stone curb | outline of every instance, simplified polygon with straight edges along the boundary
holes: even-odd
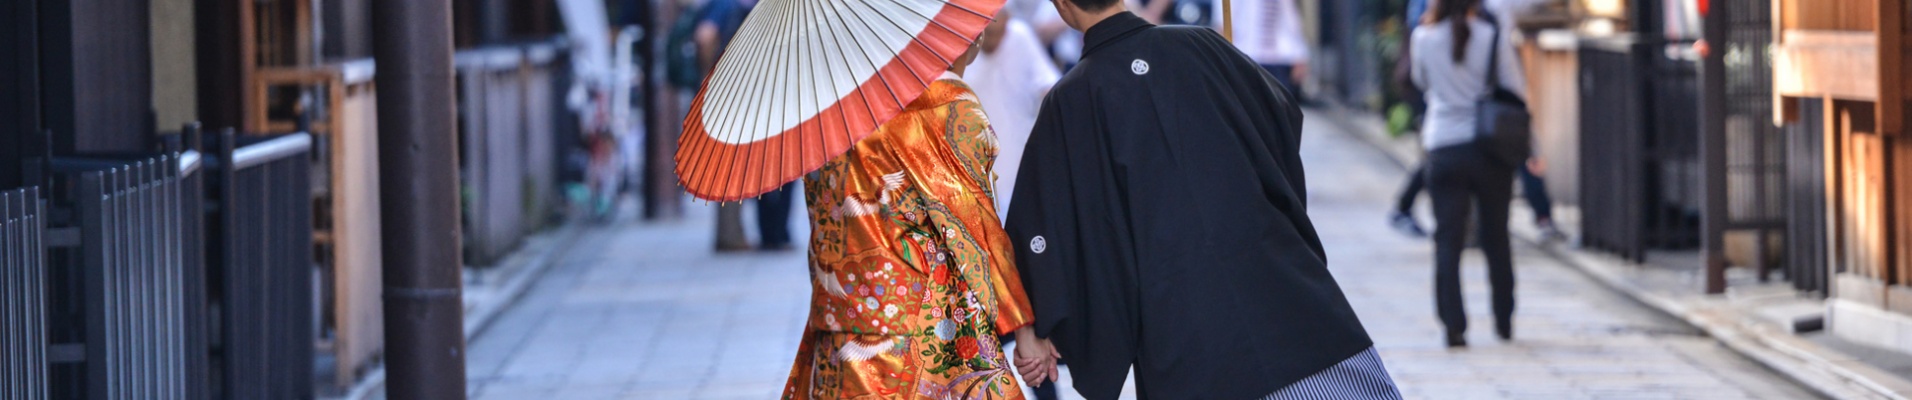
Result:
[[[1834,360],[1843,357],[1836,352],[1745,316],[1719,307],[1710,307],[1703,298],[1682,299],[1637,286],[1623,275],[1624,262],[1600,255],[1538,243],[1530,239],[1539,233],[1529,227],[1515,227],[1519,240],[1578,270],[1602,284],[1658,311],[1686,322],[1733,350],[1830,398],[1847,399],[1906,399],[1902,392],[1891,388],[1895,386],[1907,388],[1905,381],[1877,368],[1857,363],[1843,363]]]
[[[1518,233],[1515,237],[1524,244],[1535,248],[1593,278],[1600,283],[1652,309],[1690,324],[1729,348],[1827,397],[1841,399],[1912,399],[1912,382],[1875,367],[1857,362],[1834,351],[1773,327],[1764,325],[1750,317],[1707,306],[1702,299],[1686,300],[1658,293],[1632,283],[1622,275],[1620,262],[1602,259],[1599,255],[1550,245],[1534,240],[1540,234],[1531,227],[1516,224],[1511,229]],[[1373,147],[1404,168],[1418,164],[1422,156],[1417,145],[1388,137],[1379,118],[1362,111],[1339,108],[1314,108],[1309,111]]]

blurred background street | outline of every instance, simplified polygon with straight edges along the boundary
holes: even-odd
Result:
[[[1409,399],[1807,399],[1818,395],[1731,351],[1682,322],[1630,300],[1525,244],[1518,249],[1521,303],[1515,342],[1500,342],[1491,335],[1484,270],[1466,269],[1467,299],[1476,328],[1470,332],[1470,349],[1449,350],[1440,343],[1440,326],[1432,316],[1430,244],[1387,230],[1382,214],[1403,171],[1376,150],[1319,117],[1307,123],[1304,144],[1311,187],[1311,213],[1329,251],[1330,267],[1377,343],[1382,356]],[[625,218],[593,231],[490,328],[470,343],[470,391],[479,399],[666,398],[705,399],[758,399],[778,396],[788,372],[809,302],[809,283],[803,251],[715,254],[706,250],[713,229],[703,222],[714,207],[697,205],[683,222],[641,223]],[[806,224],[793,216],[793,227]]]
[[[798,189],[718,207],[694,198],[679,183],[677,157],[693,98],[760,1],[869,5],[858,0],[0,0],[0,399],[361,399],[374,398],[597,399],[768,398],[780,396],[810,307],[807,209]],[[1518,304],[1513,342],[1495,338],[1481,252],[1468,250],[1461,265],[1471,347],[1448,348],[1434,307],[1435,217],[1415,180],[1442,144],[1416,69],[1453,59],[1413,55],[1415,31],[1437,25],[1439,0],[1122,0],[1150,23],[1215,28],[1301,100],[1308,114],[1303,148],[1312,218],[1328,248],[1329,264],[1405,394],[1414,399],[1912,399],[1912,132],[1912,0],[1483,0],[1507,46],[1504,82],[1522,82],[1534,152],[1515,177],[1511,221]],[[1046,0],[1004,0],[1003,12],[975,38],[979,54],[965,74],[999,139],[998,185],[1008,185],[1045,93],[1082,57],[1082,39]],[[943,0],[895,0],[943,8]],[[1435,30],[1422,44],[1453,37]]]

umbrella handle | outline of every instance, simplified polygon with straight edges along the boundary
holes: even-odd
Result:
[[[1222,0],[1222,16],[1222,33],[1225,39],[1232,43],[1233,39],[1232,18],[1232,7],[1231,0]]]

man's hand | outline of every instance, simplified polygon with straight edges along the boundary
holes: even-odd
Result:
[[[1046,381],[1054,382],[1058,377],[1057,361],[1061,356],[1047,339],[1037,338],[1031,327],[1023,327],[1015,332],[1017,343],[1014,362],[1016,367],[1021,374],[1025,384],[1035,388]]]

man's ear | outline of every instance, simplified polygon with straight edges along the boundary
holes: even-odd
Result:
[[[1052,0],[1058,14],[1065,24],[1071,28],[1079,31],[1083,29],[1077,26],[1076,16],[1080,12],[1070,0]]]

